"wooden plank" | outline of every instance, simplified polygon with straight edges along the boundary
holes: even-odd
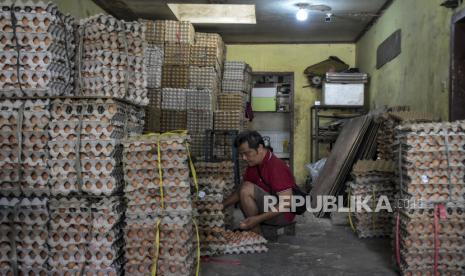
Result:
[[[317,196],[328,195],[332,195],[337,191],[341,189],[341,182],[343,182],[347,176],[352,166],[354,159],[363,137],[366,132],[371,119],[367,116],[363,116],[351,119],[346,123],[341,131],[329,156],[310,194],[312,202],[312,206],[316,208]]]

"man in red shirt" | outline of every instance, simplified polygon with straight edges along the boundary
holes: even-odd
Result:
[[[270,212],[265,212],[264,207],[264,196],[272,194],[281,197],[290,197],[293,193],[292,189],[295,185],[294,178],[288,166],[282,160],[278,158],[269,150],[265,147],[264,140],[258,132],[254,131],[244,131],[237,136],[233,145],[238,149],[240,157],[248,163],[242,184],[238,190],[237,190],[222,203],[225,208],[240,201],[241,208],[246,218],[240,224],[241,229],[251,230],[257,233],[261,233],[260,224],[264,223],[272,225],[285,225],[290,223],[294,220],[295,214],[291,213]]]

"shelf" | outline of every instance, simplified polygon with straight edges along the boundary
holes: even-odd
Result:
[[[252,111],[255,113],[291,113],[288,111]]]
[[[284,158],[286,159],[290,158],[290,154],[288,153],[281,153],[273,152],[274,155],[279,158]]]

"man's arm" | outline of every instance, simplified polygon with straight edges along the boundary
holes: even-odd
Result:
[[[274,211],[267,212],[251,217],[244,219],[240,224],[240,228],[243,229],[249,229],[253,228],[263,222],[273,218],[279,215],[280,214],[279,209],[279,203],[274,206],[274,208],[269,208],[272,210],[278,210],[278,212],[272,212]],[[292,188],[282,192],[277,193],[277,196],[286,198],[286,197],[290,198],[293,194]],[[288,200],[289,203],[291,201],[289,200]]]
[[[224,200],[222,204],[223,204],[223,209],[224,209],[230,206],[230,205],[237,204],[235,203],[239,202],[240,198],[239,194],[239,190],[238,189],[234,191],[229,197]]]

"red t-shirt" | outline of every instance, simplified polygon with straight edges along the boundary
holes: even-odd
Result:
[[[288,166],[284,162],[269,151],[268,151],[265,156],[262,163],[258,165],[261,175],[264,179],[271,187],[274,193],[278,193],[286,190],[291,189],[295,186],[294,178]],[[257,170],[257,166],[252,167],[247,167],[247,168],[244,174],[244,181],[247,181],[253,183],[261,188],[270,194],[270,190],[266,184],[261,180]],[[296,214],[290,213],[285,213],[285,218],[290,222],[292,222]]]

